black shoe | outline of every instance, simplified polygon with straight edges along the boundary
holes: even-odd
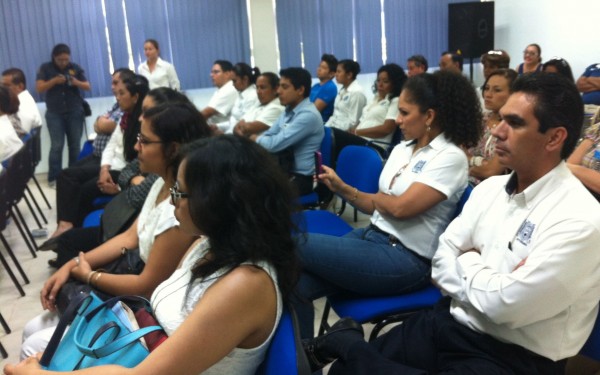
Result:
[[[362,336],[364,336],[363,326],[352,319],[347,317],[339,320],[323,335],[312,339],[306,339],[302,340],[303,348],[310,364],[312,373],[323,368],[323,367],[337,359],[338,357],[325,348],[328,346],[330,347],[333,345],[327,345],[328,341],[331,341],[333,335],[337,334],[344,331],[353,331],[357,332]]]
[[[52,258],[54,259],[49,259],[48,261],[48,265],[51,267],[55,268],[59,268],[59,264],[58,263],[57,258]]]
[[[38,246],[38,250],[43,251],[47,251],[51,250],[53,251],[58,249],[59,245],[59,240],[60,236],[58,236],[49,239],[42,244],[43,245]]]

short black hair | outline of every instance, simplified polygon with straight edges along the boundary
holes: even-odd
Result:
[[[390,94],[390,99],[395,98],[399,96],[407,79],[407,76],[403,68],[397,64],[393,63],[389,63],[391,64],[386,64],[380,67],[377,72],[378,77],[380,73],[385,72],[388,74],[388,78],[392,85],[392,90]],[[376,81],[373,87],[373,92],[377,92],[377,86]]]
[[[463,57],[460,53],[456,52],[448,51],[444,51],[442,54],[442,56],[449,54],[451,57],[452,61],[459,64],[459,70],[462,71],[463,71]]]
[[[233,70],[233,65],[230,61],[226,60],[218,60],[214,61],[213,65],[219,65],[224,72],[228,72]]]
[[[407,62],[412,62],[418,67],[423,67],[426,72],[428,69],[428,62],[426,58],[422,55],[413,55],[407,59]]]
[[[310,96],[312,79],[310,73],[306,69],[299,67],[291,67],[280,70],[280,76],[283,78],[288,78],[296,90],[304,86],[304,96],[305,98]]]
[[[356,79],[357,76],[360,72],[361,71],[359,63],[353,60],[349,59],[345,59],[338,62],[338,66],[342,66],[345,72],[348,72],[352,74],[353,80]]]
[[[263,72],[265,73],[261,73],[259,77],[261,76],[266,78],[272,88],[277,88],[279,85],[279,80],[280,82],[279,76],[272,72]]]
[[[567,136],[560,155],[562,159],[566,159],[573,151],[580,136],[584,115],[582,99],[574,83],[560,74],[550,74],[542,72],[521,75],[513,84],[513,93],[521,92],[534,98],[534,115],[539,122],[539,133],[545,133],[549,128],[564,127],[567,131]]]
[[[569,64],[565,59],[558,57],[554,57],[549,60],[542,65],[542,71],[546,71],[547,67],[552,66],[556,68],[558,73],[562,75],[574,83],[575,81],[572,70]]]
[[[26,85],[26,79],[24,73],[21,69],[13,67],[8,69],[7,69],[2,72],[2,76],[10,76],[12,84],[17,85],[22,83],[25,87]]]
[[[63,43],[59,43],[53,47],[51,56],[53,60],[53,58],[62,54],[66,54],[70,55],[71,51],[69,46]]]
[[[334,55],[330,54],[323,54],[321,57],[321,61],[327,63],[328,67],[331,72],[335,72],[337,68],[338,61],[336,57]]]

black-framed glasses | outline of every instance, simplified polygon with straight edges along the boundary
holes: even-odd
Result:
[[[175,182],[175,184],[169,189],[171,197],[171,201],[173,205],[177,205],[180,199],[184,199],[189,197],[189,193],[181,192],[179,191],[179,187],[177,182]]]
[[[163,141],[151,141],[144,138],[141,133],[138,133],[137,136],[137,142],[141,144],[142,145],[154,144],[163,143]]]

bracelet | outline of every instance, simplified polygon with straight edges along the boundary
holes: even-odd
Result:
[[[97,271],[96,276],[93,281],[92,286],[97,287],[98,283],[99,280],[103,273],[104,272],[98,272]]]
[[[347,201],[349,202],[353,202],[357,200],[358,196],[358,190],[355,186],[353,189],[354,189],[353,196],[352,198]]]
[[[90,282],[93,275],[97,273],[97,271],[90,271],[90,273],[88,274],[86,283],[89,285],[91,285]]]

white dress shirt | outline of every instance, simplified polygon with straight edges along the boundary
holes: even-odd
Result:
[[[158,57],[154,70],[151,73],[146,61],[139,65],[138,69],[138,73],[148,79],[149,83],[149,88],[152,89],[160,87],[167,87],[179,91],[180,89],[180,82],[176,72],[174,66]]]
[[[589,335],[596,319],[600,297],[600,205],[566,167],[563,162],[520,193],[515,195],[516,175],[495,176],[485,180],[474,189],[460,216],[452,222],[440,239],[440,245],[432,262],[432,277],[446,294],[452,296],[451,313],[457,321],[476,331],[488,334],[503,342],[513,343],[552,360],[560,360],[577,354]]]

